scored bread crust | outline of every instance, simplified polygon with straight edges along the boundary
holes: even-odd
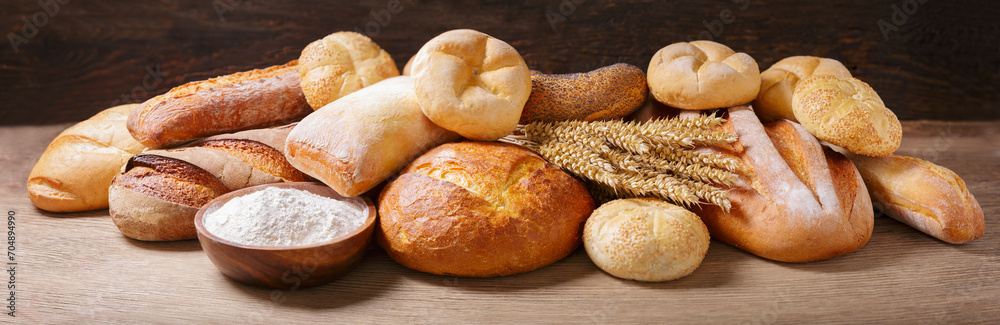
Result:
[[[651,59],[647,72],[648,85],[654,98],[660,102],[673,107],[690,110],[702,110],[728,107],[751,102],[758,94],[760,87],[760,72],[756,61],[746,53],[737,53],[725,45],[710,41],[676,42],[659,50]]]
[[[304,48],[298,61],[302,87],[306,100],[313,109],[317,110],[343,96],[388,78],[398,76],[399,72],[391,56],[365,35],[348,31],[334,33],[311,43]]]
[[[444,128],[457,133],[471,140],[492,141],[508,135],[515,129],[531,90],[531,76],[526,64],[515,48],[500,40],[475,30],[453,30],[441,34],[427,42],[415,55],[412,70],[417,98],[424,113],[430,120]]]
[[[832,258],[857,250],[867,242],[871,235],[874,222],[874,215],[870,198],[858,171],[847,157],[820,145],[816,139],[798,124],[783,119],[763,126],[748,107],[729,108],[723,130],[739,135],[739,140],[728,148],[707,149],[738,157],[745,164],[737,181],[729,188],[728,197],[733,206],[728,212],[715,205],[696,206],[693,210],[703,219],[713,237],[762,257],[782,262],[809,262]]]
[[[799,82],[813,75],[832,75],[842,78],[851,78],[852,76],[848,69],[840,62],[834,59],[811,56],[792,56],[779,61],[761,73],[761,85],[759,94],[753,102],[753,109],[764,123],[780,119],[796,121],[792,106],[792,99],[794,91]]]
[[[109,108],[63,131],[51,142],[30,172],[27,183],[27,192],[32,203],[40,209],[55,212],[73,212],[108,208],[108,187],[114,177],[131,156],[142,151],[144,147],[132,138],[125,125],[130,112],[138,107],[138,103]]]
[[[154,97],[145,102],[129,116],[127,127],[132,136],[143,145],[154,149],[171,147],[203,137],[225,133],[273,126],[293,122],[312,112],[301,90],[299,73],[296,60],[287,64],[237,73],[178,86],[165,94]]]
[[[855,164],[861,173],[876,208],[892,218],[943,241],[954,244],[970,242],[982,237],[985,232],[985,223],[983,211],[978,202],[958,175],[946,168],[921,159],[894,155],[883,157],[871,157],[844,152]]]
[[[393,259],[411,269],[441,275],[480,277],[502,276],[526,272],[551,264],[569,255],[580,243],[583,224],[594,208],[594,203],[582,182],[526,149],[506,144],[486,142],[465,142],[441,145],[415,160],[392,182],[385,186],[379,198],[380,224],[377,232],[377,240]]]

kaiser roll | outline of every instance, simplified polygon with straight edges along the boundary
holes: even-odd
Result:
[[[652,58],[647,71],[647,77],[650,91],[657,100],[673,107],[692,110],[701,110],[728,107],[747,103],[756,98],[760,87],[760,72],[756,61],[745,53],[737,53],[725,45],[710,41],[677,42],[661,49]]]
[[[792,108],[792,98],[795,87],[801,81],[813,75],[832,75],[842,78],[851,78],[851,74],[845,66],[837,60],[812,56],[792,56],[779,61],[765,71],[761,73],[761,85],[759,94],[753,102],[753,108],[763,123],[779,119],[785,119],[796,121]]]
[[[567,256],[580,244],[583,224],[594,209],[594,202],[582,182],[528,150],[514,145],[491,142],[461,142],[441,145],[418,158],[403,170],[397,179],[386,185],[379,198],[380,225],[377,231],[377,241],[394,260],[411,269],[441,275],[480,277],[502,276],[526,272],[546,266]]]

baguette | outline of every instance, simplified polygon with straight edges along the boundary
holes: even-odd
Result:
[[[286,157],[293,166],[323,182],[344,196],[355,196],[366,192],[396,173],[419,155],[439,144],[456,140],[459,136],[436,125],[423,114],[416,98],[411,77],[401,76],[388,79],[357,91],[327,105],[306,118],[293,129],[286,141]]]
[[[31,171],[27,183],[27,189],[31,202],[40,209],[55,212],[74,212],[108,208],[108,188],[113,178],[130,157],[142,151],[144,147],[129,135],[124,122],[138,104],[130,104],[109,108],[63,131],[51,142]]]
[[[242,72],[187,84],[172,89],[168,93],[151,98],[129,116],[128,129],[134,138],[147,147],[157,149],[175,146],[203,137],[219,134],[286,124],[300,119],[312,111],[305,98],[300,86],[300,77],[296,60],[284,65]]]
[[[841,151],[850,158],[858,168],[871,196],[874,207],[892,218],[945,242],[956,244],[970,242],[983,237],[985,230],[984,213],[976,199],[968,190],[963,180],[951,170],[921,159],[894,155],[878,158],[854,154],[846,151]]]
[[[304,181],[308,178],[289,164],[281,152],[285,138],[293,125],[276,128],[252,130],[206,138],[183,148],[147,151],[131,158],[114,179],[109,189],[110,213],[114,222],[121,232],[128,237],[140,240],[153,241],[177,240],[197,238],[193,219],[198,209],[212,199],[233,190],[256,185],[286,181]]]

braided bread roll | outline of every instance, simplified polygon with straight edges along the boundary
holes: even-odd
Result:
[[[204,204],[221,195],[234,190],[257,185],[285,181],[306,181],[306,176],[291,166],[284,157],[283,144],[293,125],[275,128],[252,130],[207,138],[185,147],[168,150],[152,150],[132,157],[113,181],[109,190],[110,212],[112,219],[121,232],[130,238],[149,241],[160,241],[190,239],[197,238],[193,220],[196,213]]]
[[[130,136],[126,127],[126,121],[131,111],[140,106],[136,104],[128,104],[109,108],[63,131],[52,141],[31,171],[27,184],[27,189],[30,199],[34,205],[41,209],[54,212],[74,212],[108,208],[108,188],[112,180],[129,158],[146,148]]]

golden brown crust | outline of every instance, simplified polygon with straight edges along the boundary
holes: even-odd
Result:
[[[41,209],[56,212],[72,212],[106,208],[108,204],[108,187],[114,177],[132,155],[142,151],[145,148],[130,136],[125,126],[125,121],[131,111],[140,105],[134,104],[109,108],[63,131],[51,142],[32,169],[27,182],[27,192],[32,203]]]
[[[198,208],[215,198],[230,191],[222,182],[210,173],[194,165],[180,160],[156,155],[141,154],[130,159],[123,172],[115,178],[114,183],[118,186],[152,197],[165,201]]]
[[[341,97],[385,79],[398,76],[399,72],[390,55],[383,50],[367,36],[354,32],[345,31],[333,33],[304,47],[298,62],[302,89],[309,104],[315,111]]]
[[[206,136],[284,124],[297,120],[311,112],[300,87],[300,79],[295,60],[285,65],[237,73],[207,80],[189,83],[175,88],[169,92],[146,101],[128,117],[128,128],[133,137],[141,143],[151,148],[163,148],[177,145]]]
[[[851,73],[842,63],[833,59],[810,56],[792,56],[779,61],[765,71],[761,73],[761,85],[759,94],[753,102],[753,109],[764,123],[780,119],[785,119],[796,121],[792,108],[792,99],[794,90],[800,81],[814,75],[832,75],[842,78],[852,78]]]
[[[307,177],[300,171],[296,169],[286,160],[281,152],[272,147],[256,141],[243,139],[218,139],[214,140],[208,140],[198,144],[199,147],[210,148],[224,152],[239,159],[255,168],[264,172],[281,178],[286,181],[306,181]]]
[[[652,57],[647,72],[648,84],[652,95],[660,102],[676,108],[692,110],[701,110],[730,107],[751,102],[757,96],[760,86],[760,72],[756,61],[744,52],[737,53],[725,45],[710,41],[695,41],[674,43],[661,49]]]
[[[501,276],[530,271],[548,265],[570,254],[581,241],[580,235],[583,224],[594,208],[594,203],[581,182],[527,150],[513,145],[481,142],[466,142],[439,146],[412,162],[397,179],[386,186],[379,199],[380,221],[378,240],[392,258],[407,267],[435,274],[477,277]]]
[[[645,102],[648,94],[648,88],[646,84],[646,75],[637,67],[627,64],[619,63],[584,73],[562,74],[551,74],[531,73],[532,85],[531,93],[524,107],[519,123],[526,124],[535,121],[583,120],[588,121],[621,118],[633,112]]]
[[[417,53],[412,67],[416,93],[420,105],[425,115],[437,125],[473,140],[492,141],[510,134],[515,128],[531,91],[531,80],[529,70],[519,53],[509,44],[478,31],[464,29],[445,32],[427,42]]]
[[[724,129],[739,135],[738,145],[731,148],[732,152],[743,161],[746,169],[730,189],[728,197],[733,206],[729,212],[712,205],[698,206],[693,209],[707,225],[713,237],[762,257],[785,262],[806,262],[822,260],[846,254],[863,246],[871,236],[874,220],[872,205],[857,169],[846,157],[820,145],[817,140],[797,124],[783,120],[761,125],[752,111],[745,107],[730,108]]]
[[[814,75],[800,82],[794,91],[792,105],[796,120],[807,130],[818,138],[856,153],[869,156],[882,157],[893,153],[901,144],[902,132],[901,125],[895,114],[886,107],[876,92],[867,84],[855,78],[844,79],[831,75]]]
[[[985,221],[982,209],[961,178],[949,169],[921,159],[894,155],[878,158],[846,153],[859,169],[876,207],[890,217],[943,241],[954,244],[970,242],[982,237],[985,232]]]

